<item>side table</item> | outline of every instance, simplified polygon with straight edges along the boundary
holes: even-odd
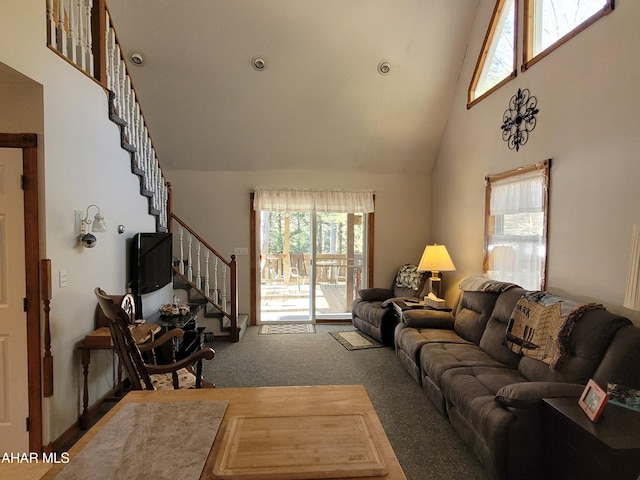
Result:
[[[88,379],[91,356],[91,350],[115,350],[110,335],[104,335],[104,327],[87,335],[77,346],[81,353],[81,359],[83,370],[83,409],[79,419],[80,428],[84,430],[87,429],[90,423]],[[160,331],[160,326],[153,323],[145,323],[143,324],[131,327],[131,331],[136,343],[143,343],[150,340],[153,340],[155,335]],[[116,393],[122,393],[122,368],[118,359],[118,373]]]
[[[577,398],[552,398],[544,399],[546,446],[545,463],[548,469],[547,478],[584,480],[609,478],[619,480],[637,480],[640,475],[640,413],[612,404],[607,405],[597,423],[592,423],[577,404]]]
[[[424,300],[416,298],[416,302],[407,301],[398,299],[393,301],[392,304],[395,317],[398,322],[402,322],[402,315],[405,310],[416,309],[421,309],[425,308]]]
[[[392,303],[395,316],[398,322],[403,321],[403,312],[410,310],[421,309],[442,311],[446,312],[450,312],[451,308],[448,307],[435,309],[437,308],[425,306],[424,300],[415,298],[415,301],[399,300],[394,300]]]

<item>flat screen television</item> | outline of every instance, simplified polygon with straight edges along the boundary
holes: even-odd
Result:
[[[141,295],[153,292],[163,287],[172,281],[172,233],[138,233],[133,237],[132,242],[130,271],[131,285],[134,294]]]

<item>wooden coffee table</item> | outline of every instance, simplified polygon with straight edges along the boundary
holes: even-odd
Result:
[[[364,387],[360,385],[343,386],[270,387],[165,391],[135,391],[129,393],[90,430],[78,442],[69,452],[72,459],[123,406],[129,403],[215,401],[227,401],[228,405],[215,440],[204,465],[200,480],[247,480],[342,479],[346,478],[400,480],[406,479]],[[45,478],[53,478],[64,465],[53,467]],[[206,427],[206,418],[202,418],[202,424]],[[136,461],[133,457],[122,461]]]

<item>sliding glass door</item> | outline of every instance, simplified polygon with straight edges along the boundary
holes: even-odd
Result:
[[[315,303],[314,318],[319,319],[350,318],[351,304],[357,291],[361,286],[365,267],[366,223],[364,214],[318,212],[315,216],[315,243],[313,276],[314,280]]]
[[[314,322],[319,319],[349,319],[351,303],[366,276],[366,215],[362,213],[295,211],[288,212],[263,210],[258,212],[260,221],[258,245],[260,253],[259,323],[272,322]]]

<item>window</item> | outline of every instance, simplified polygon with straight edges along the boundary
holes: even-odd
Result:
[[[548,160],[541,163],[521,168],[500,174],[486,177],[485,253],[484,268],[487,277],[498,280],[516,283],[526,289],[541,290],[545,288],[549,176],[551,162]]]
[[[538,60],[568,40],[603,16],[611,12],[615,6],[613,0],[525,0],[526,21],[525,30],[525,52],[523,69],[527,68],[534,63],[534,59]]]
[[[517,58],[518,32],[523,30],[523,71],[599,19],[614,10],[614,0],[496,0],[495,7],[473,75],[468,92],[467,109],[517,76]],[[519,1],[524,1],[525,12],[521,19],[518,14]],[[520,28],[522,19],[524,28]]]
[[[493,13],[489,29],[485,38],[468,93],[468,107],[472,106],[474,102],[479,100],[492,91],[516,76],[517,63],[516,56],[516,20],[517,15],[516,0],[498,0]]]

